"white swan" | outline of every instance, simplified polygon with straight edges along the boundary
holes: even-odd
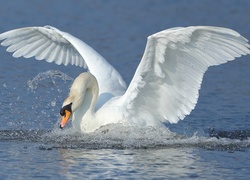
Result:
[[[243,55],[250,54],[248,41],[238,33],[232,30],[224,28],[202,26],[181,28],[181,27],[169,29],[159,32],[148,37],[146,48],[142,59],[128,88],[119,73],[100,55],[94,50],[82,41],[67,33],[50,26],[43,27],[28,27],[13,30],[0,34],[0,40],[4,40],[0,45],[9,46],[6,51],[13,52],[14,57],[23,57],[27,58],[34,57],[38,60],[44,59],[48,62],[53,62],[66,65],[70,64],[82,67],[88,68],[90,72],[80,74],[75,80],[70,90],[69,96],[64,101],[61,111],[62,119],[60,127],[63,128],[71,115],[73,126],[80,131],[85,132],[92,132],[104,125],[112,123],[133,123],[140,126],[162,126],[162,122],[176,123],[181,120],[193,110],[197,102],[199,91],[203,76],[208,67],[225,63]]]

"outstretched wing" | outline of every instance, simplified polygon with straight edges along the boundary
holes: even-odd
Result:
[[[4,40],[0,45],[9,46],[6,51],[13,53],[13,56],[17,58],[22,56],[26,58],[34,57],[38,60],[45,60],[48,62],[54,62],[59,65],[62,64],[66,65],[70,64],[86,68],[88,68],[93,75],[97,78],[99,85],[100,89],[100,93],[108,93],[115,94],[120,91],[125,91],[126,85],[120,75],[104,58],[88,45],[82,41],[67,33],[50,26],[46,26],[44,27],[29,27],[11,30],[4,33],[0,34],[0,40]]]
[[[44,60],[44,59],[48,62],[54,62],[59,65],[62,64],[66,65],[70,64],[82,67],[87,68],[86,62],[84,60],[77,50],[64,38],[58,33],[51,28],[43,27],[28,27],[24,28],[16,29],[0,34],[0,40],[6,39],[0,44],[3,46],[9,46],[6,51],[13,53],[13,57],[18,58],[22,56],[26,58],[34,57],[38,60]]]
[[[249,45],[246,39],[236,32],[230,29],[215,27],[204,27],[173,28],[159,32],[148,37],[146,48],[143,57],[129,86],[127,91],[121,99],[121,105],[125,107],[126,118],[130,119],[137,123],[142,124],[155,125],[156,123],[168,121],[171,123],[176,123],[181,120],[193,110],[197,102],[203,76],[208,67],[225,63],[243,55],[250,54]]]

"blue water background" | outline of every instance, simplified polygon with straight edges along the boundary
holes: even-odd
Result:
[[[166,141],[159,147],[150,142],[148,147],[138,145],[139,141],[126,142],[126,146],[118,146],[99,134],[91,137],[90,142],[94,138],[98,137],[99,146],[84,144],[78,146],[79,140],[72,144],[59,142],[51,137],[51,143],[41,138],[42,134],[57,128],[60,108],[63,100],[67,95],[71,80],[55,76],[51,73],[44,74],[35,79],[39,73],[43,73],[49,70],[59,70],[74,79],[83,69],[71,66],[64,67],[42,61],[37,61],[33,58],[29,59],[20,58],[15,59],[1,47],[0,52],[0,161],[0,179],[77,179],[81,178],[98,179],[193,179],[250,179],[250,158],[249,140],[237,140],[209,138],[208,130],[212,128],[222,131],[250,130],[250,56],[239,58],[235,61],[216,67],[210,68],[205,75],[200,92],[200,98],[194,111],[182,121],[175,125],[166,124],[173,132],[190,137],[186,140]],[[120,72],[127,84],[130,82],[142,56],[148,36],[161,30],[178,26],[203,25],[221,26],[231,28],[241,33],[246,38],[250,39],[250,1],[244,0],[177,0],[128,0],[124,1],[116,0],[99,0],[83,1],[73,0],[69,1],[63,0],[52,1],[48,0],[13,0],[11,1],[0,1],[0,32],[20,27],[52,25],[83,40],[101,54]],[[101,144],[103,138],[108,145]],[[152,137],[151,141],[160,140]],[[70,142],[71,138],[64,138]]]

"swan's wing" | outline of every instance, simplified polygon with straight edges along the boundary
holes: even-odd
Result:
[[[22,56],[26,58],[34,57],[38,60],[45,60],[48,62],[54,62],[59,65],[62,64],[66,65],[70,64],[82,67],[87,68],[86,62],[84,60],[77,50],[64,38],[58,32],[51,28],[45,27],[28,27],[24,28],[16,29],[0,34],[0,40],[5,40],[0,44],[3,46],[9,46],[6,51],[13,53],[13,57],[18,58]]]
[[[0,34],[0,40],[4,41],[0,44],[3,46],[9,46],[6,51],[13,53],[13,56],[17,58],[22,56],[26,58],[34,57],[38,60],[45,60],[48,62],[54,62],[59,65],[62,64],[66,65],[70,64],[86,68],[88,68],[92,74],[96,77],[99,83],[100,89],[100,93],[112,93],[117,91],[124,90],[126,86],[119,73],[99,54],[89,46],[82,41],[67,33],[50,26],[46,26],[44,27],[29,27],[11,30]]]
[[[171,123],[176,123],[181,120],[193,110],[197,102],[203,76],[209,66],[218,65],[235,59],[235,57],[239,57],[250,53],[249,46],[246,39],[236,32],[230,29],[215,27],[189,27],[185,28],[174,28],[157,33],[149,36],[143,57],[129,86],[125,94],[121,98],[121,105],[125,107],[125,114],[126,118],[131,119],[136,123],[143,124],[155,125],[157,119],[162,122],[168,121]]]

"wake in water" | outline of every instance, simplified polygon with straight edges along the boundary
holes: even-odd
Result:
[[[57,128],[52,130],[4,130],[0,131],[0,141],[6,140],[27,141],[38,143],[38,148],[42,150],[50,150],[54,148],[72,148],[95,149],[137,149],[160,148],[202,148],[212,150],[235,151],[244,151],[244,149],[250,147],[250,142],[249,137],[245,137],[244,140],[238,139],[236,137],[232,137],[233,132],[227,132],[231,137],[202,137],[194,135],[190,137],[178,135],[170,131],[166,128],[158,128],[156,129],[151,127],[145,128],[141,128],[130,126],[125,126],[121,124],[111,125],[103,127],[93,133],[85,134],[75,132],[72,128],[70,128],[63,130]],[[245,134],[241,134],[242,137]]]
[[[172,132],[166,128],[157,128],[151,127],[141,128],[134,126],[127,126],[120,124],[116,124],[103,127],[93,133],[87,134],[79,134],[69,129],[68,131],[64,132],[57,130],[55,130],[50,133],[46,135],[46,139],[52,138],[51,140],[57,143],[58,147],[67,147],[99,149],[100,148],[116,148],[120,149],[129,148],[169,148],[192,147],[198,147],[207,149],[224,150],[241,150],[247,147],[250,147],[250,142],[246,136],[244,141],[236,138],[232,139],[231,137],[222,137],[218,139],[218,137],[211,137],[210,138],[211,134],[206,137],[200,137],[195,134],[189,137],[188,136],[180,135]]]

